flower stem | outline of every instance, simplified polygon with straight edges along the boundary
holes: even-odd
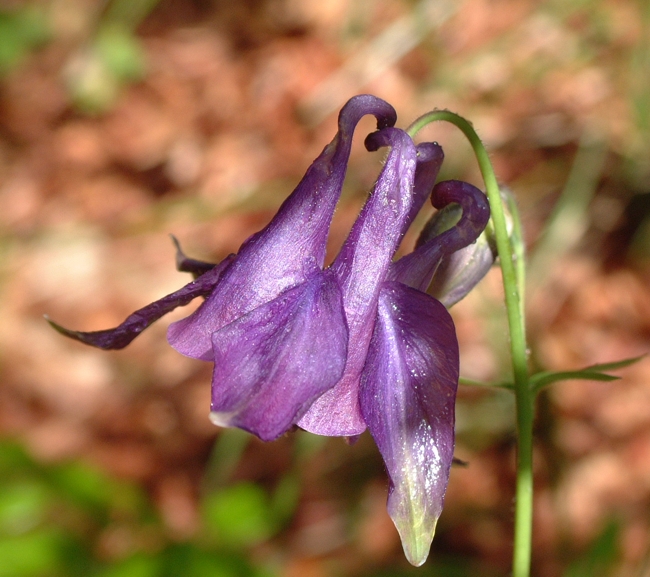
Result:
[[[431,122],[444,121],[452,123],[462,131],[472,146],[484,180],[491,211],[503,280],[510,337],[511,354],[515,387],[517,422],[517,470],[513,562],[513,577],[528,577],[530,572],[532,541],[533,488],[532,462],[534,399],[529,382],[523,294],[524,281],[523,244],[520,233],[519,219],[513,202],[509,207],[515,221],[512,239],[508,234],[505,211],[497,180],[486,149],[471,124],[459,115],[446,110],[435,110],[417,119],[406,131],[413,137],[422,128]]]

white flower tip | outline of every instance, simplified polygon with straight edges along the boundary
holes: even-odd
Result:
[[[428,557],[437,524],[438,515],[417,514],[411,509],[409,514],[397,516],[391,516],[400,536],[404,552],[407,559],[412,565],[418,567],[424,564]]]
[[[209,415],[210,421],[215,425],[221,427],[230,427],[233,416],[237,413],[233,412],[223,412],[211,411]]]
[[[424,564],[428,557],[433,536],[435,529],[435,525],[432,530],[422,531],[412,530],[408,531],[408,536],[401,532],[400,533],[403,547],[406,558],[414,566],[418,567]]]

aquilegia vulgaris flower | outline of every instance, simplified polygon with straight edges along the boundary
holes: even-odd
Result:
[[[211,418],[216,425],[240,427],[269,442],[296,426],[320,435],[354,437],[368,428],[383,457],[390,480],[388,510],[400,534],[408,561],[419,566],[426,560],[446,489],[454,448],[454,404],[458,382],[459,352],[453,323],[443,303],[426,293],[440,265],[447,273],[444,285],[452,288],[437,296],[449,305],[463,297],[488,269],[494,255],[472,248],[489,220],[488,200],[476,187],[455,180],[434,184],[443,159],[442,149],[435,143],[415,144],[407,133],[395,127],[396,113],[389,104],[370,95],[354,96],[341,110],[337,135],[316,160],[269,224],[216,266],[187,258],[178,247],[177,268],[194,274],[195,279],[181,289],[133,313],[117,328],[93,332],[71,331],[53,323],[54,328],[74,339],[104,349],[121,349],[130,343],[142,330],[168,312],[200,296],[206,299],[192,315],[169,326],[168,341],[183,355],[213,362]],[[342,249],[331,265],[324,267],[327,236],[346,172],[354,129],[363,115],[375,115],[379,129],[365,139],[367,149],[389,148],[384,166]],[[394,255],[408,227],[429,197],[441,215],[454,214],[427,227],[414,251],[395,262]]]

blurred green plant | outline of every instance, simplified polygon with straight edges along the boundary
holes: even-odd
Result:
[[[281,528],[286,512],[278,503],[286,503],[286,499],[277,499],[278,493],[286,490],[281,483],[272,499],[264,489],[251,483],[242,483],[208,493],[203,500],[204,524],[193,538],[181,544],[168,535],[151,502],[137,484],[112,478],[91,466],[78,462],[44,466],[34,460],[18,445],[4,441],[0,446],[0,577],[175,577],[179,575],[186,577],[264,577],[273,574],[268,568],[253,565],[249,560],[250,547],[270,537]],[[127,551],[110,559],[98,552],[101,536],[114,529],[124,529],[130,536]]]
[[[76,55],[68,68],[67,85],[74,102],[79,109],[89,114],[105,112],[114,104],[123,86],[144,77],[146,65],[144,53],[139,42],[132,32],[117,24],[108,24],[101,27],[89,46]]]
[[[96,114],[104,112],[113,106],[123,86],[141,79],[146,75],[146,57],[140,41],[136,35],[136,28],[160,0],[112,0],[104,10],[99,12],[86,41],[71,57],[65,71],[66,84],[73,102],[83,113]],[[50,20],[51,16],[43,6],[28,4],[14,9],[0,9],[0,76],[7,74],[21,65],[28,54],[53,38],[53,32]]]
[[[27,5],[14,10],[0,9],[0,75],[4,75],[18,67],[29,52],[45,43],[50,36],[50,32],[45,13],[37,7]]]
[[[254,544],[265,540],[273,533],[274,525],[274,517],[267,494],[263,489],[252,483],[240,483],[208,495],[203,501],[203,516],[206,527],[220,542],[232,547]]]
[[[603,528],[586,550],[579,558],[572,562],[564,573],[564,577],[606,577],[612,574],[615,564],[619,557],[619,544],[621,529],[620,524],[612,519]]]
[[[96,114],[104,112],[113,106],[123,86],[142,79],[146,72],[146,57],[141,44],[135,33],[138,26],[160,0],[112,0],[100,17],[96,27],[96,31],[86,46],[81,49],[70,62],[67,73],[67,85],[74,102],[79,109],[89,114]]]

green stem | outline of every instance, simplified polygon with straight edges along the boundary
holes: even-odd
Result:
[[[499,187],[487,151],[471,124],[457,114],[444,110],[436,110],[417,119],[406,131],[413,137],[422,128],[431,122],[440,121],[450,122],[460,129],[469,141],[475,153],[486,187],[502,273],[510,337],[511,354],[515,387],[517,422],[517,471],[513,563],[513,577],[528,577],[530,572],[532,541],[533,491],[532,463],[534,400],[529,381],[523,300],[523,251],[518,222],[516,222],[513,246],[507,230],[506,219]]]

